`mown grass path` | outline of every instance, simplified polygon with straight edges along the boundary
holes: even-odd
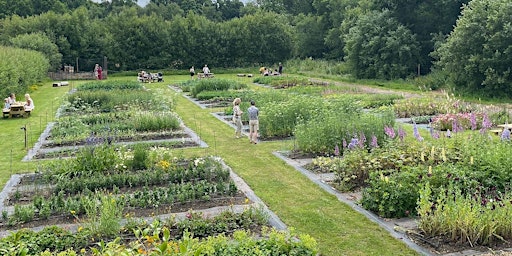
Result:
[[[183,151],[184,154],[202,154],[206,153],[222,157],[228,165],[232,167],[235,172],[243,178],[254,191],[286,224],[300,232],[312,235],[318,242],[322,255],[417,255],[417,253],[409,248],[403,243],[392,237],[383,229],[346,205],[338,201],[336,197],[324,191],[293,168],[274,156],[272,152],[292,147],[289,142],[263,142],[253,146],[246,138],[234,139],[234,130],[214,117],[209,109],[202,109],[183,97],[177,97],[178,104],[176,110],[186,125],[192,129],[209,145],[209,149],[188,149]]]

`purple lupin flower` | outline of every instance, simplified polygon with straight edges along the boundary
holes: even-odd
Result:
[[[473,113],[471,113],[470,118],[471,130],[473,130],[473,131],[477,129],[477,124],[476,115]]]
[[[337,156],[341,155],[340,154],[340,151],[338,145],[336,144],[334,151],[334,155]]]
[[[394,139],[396,136],[394,128],[390,126],[385,126],[384,129],[385,133],[389,138]]]
[[[347,143],[345,139],[343,139],[342,144],[344,151],[347,147]]]
[[[456,118],[455,117],[452,121],[452,132],[457,133],[458,131],[458,123]]]
[[[483,133],[489,129],[492,125],[492,123],[486,113],[484,113],[482,123],[482,127],[480,131],[482,133]]]
[[[432,135],[433,138],[435,139],[439,139],[440,137],[440,133],[437,131],[435,131]]]
[[[359,140],[358,145],[360,148],[364,148],[364,143],[365,145],[366,139],[365,134],[362,132],[360,132]]]
[[[417,124],[414,121],[413,128],[413,134],[415,138],[419,141],[423,141],[423,139],[420,134],[418,130]]]
[[[349,143],[347,147],[351,150],[356,148],[358,144],[358,139],[356,138],[352,138],[350,143]]]
[[[370,146],[373,148],[378,148],[379,146],[377,141],[377,137],[373,134],[371,140]]]
[[[451,138],[451,133],[449,129],[447,129],[446,133],[446,137],[449,138]]]
[[[509,129],[504,129],[501,135],[501,139],[502,141],[509,140],[510,140],[511,133]]]
[[[404,129],[400,126],[398,129],[398,136],[401,142],[403,142],[406,135],[406,133]]]

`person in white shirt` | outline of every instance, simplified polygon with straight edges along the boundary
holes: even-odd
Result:
[[[202,72],[206,75],[207,75],[211,72],[210,71],[207,65],[205,63],[205,65],[202,70],[204,71]]]
[[[16,102],[16,97],[14,93],[10,93],[9,97],[6,99],[8,99],[8,103],[11,104],[17,103]]]
[[[26,103],[25,103],[24,107],[25,111],[32,111],[34,108],[34,103],[29,94],[25,94]]]

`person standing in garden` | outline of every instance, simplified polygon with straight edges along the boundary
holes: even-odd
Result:
[[[258,120],[259,115],[259,111],[257,107],[255,105],[255,101],[251,99],[251,105],[248,109],[249,121],[249,137],[250,143],[258,144],[257,143],[258,132],[259,126],[259,118]]]
[[[278,71],[279,74],[282,74],[283,68],[282,64],[283,63],[279,62]]]
[[[205,65],[202,70],[203,70],[204,75],[208,75],[210,72],[210,70],[206,64]]]
[[[95,64],[94,71],[94,78],[97,79],[98,79],[98,74],[99,64]]]
[[[240,138],[241,136],[242,126],[242,122],[241,117],[243,113],[240,108],[241,99],[240,98],[236,98],[233,102],[233,121],[236,127],[235,134],[235,138]]]
[[[195,70],[193,65],[189,70],[191,78],[192,79],[193,79],[195,75]]]
[[[97,79],[100,80],[102,80],[103,77],[102,72],[102,67],[98,65],[97,75]]]

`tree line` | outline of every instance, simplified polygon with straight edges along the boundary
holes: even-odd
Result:
[[[244,4],[237,0],[152,0],[144,7],[137,6],[135,0],[116,0],[94,3],[89,0],[24,0],[14,1],[0,0],[0,43],[4,45],[41,51],[48,57],[52,69],[57,69],[64,63],[74,63],[76,58],[97,60],[107,56],[112,70],[163,69],[185,69],[191,66],[235,67],[269,65],[295,58],[313,58],[345,62],[351,75],[357,78],[382,79],[400,79],[427,75],[432,77],[429,83],[451,83],[458,88],[472,91],[476,89],[490,95],[496,94],[496,90],[511,95],[511,36],[509,18],[512,14],[512,8],[506,0],[439,0],[435,1],[397,0],[257,0]]]

